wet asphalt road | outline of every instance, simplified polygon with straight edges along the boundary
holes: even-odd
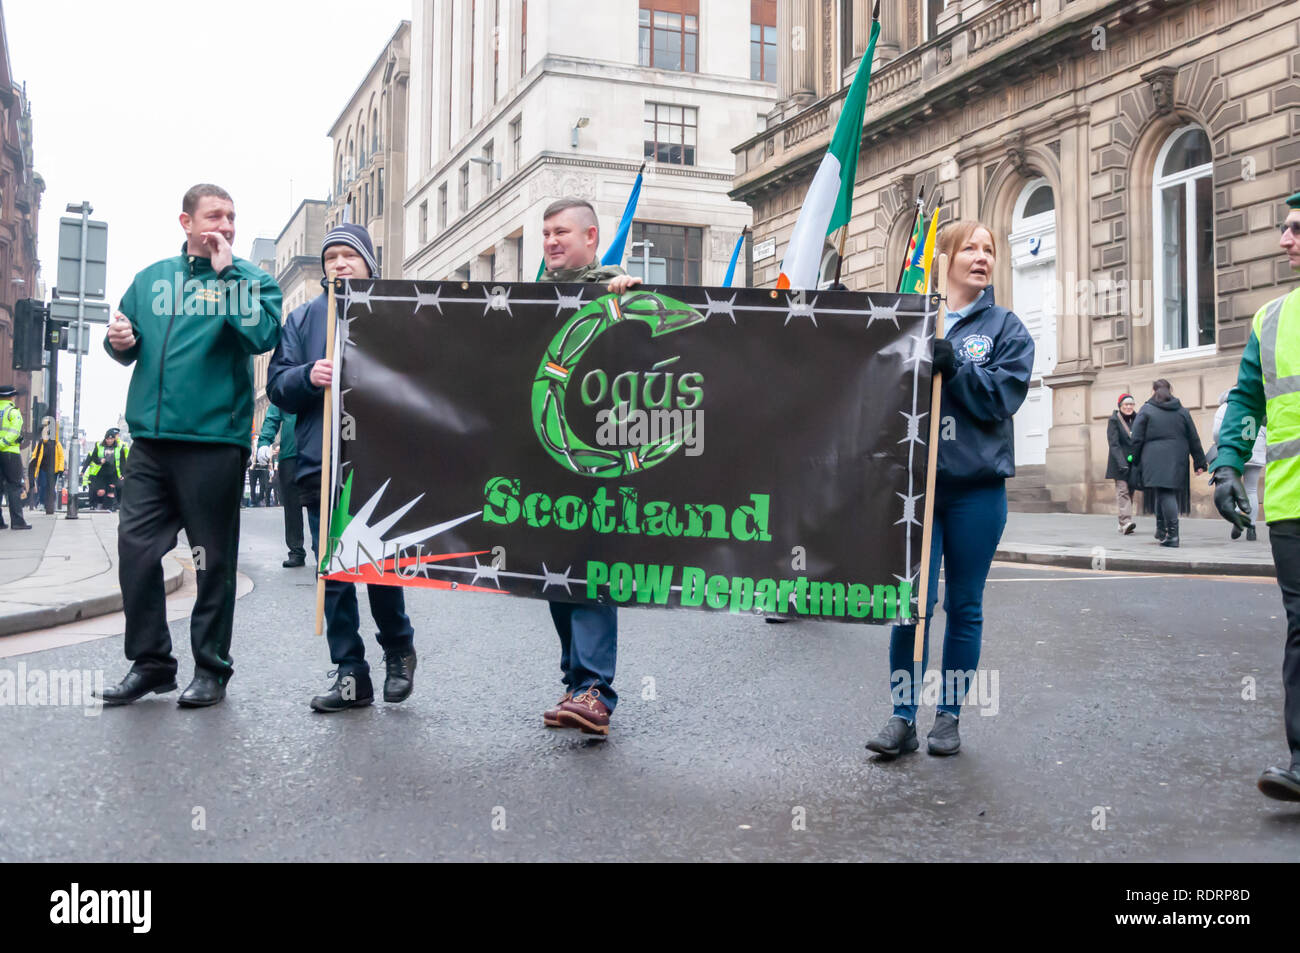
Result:
[[[406,703],[325,716],[306,707],[329,667],[324,641],[312,636],[313,591],[309,570],[284,570],[279,510],[245,511],[241,568],[257,585],[236,607],[235,674],[226,704],[203,711],[179,710],[173,693],[87,718],[78,707],[0,707],[0,861],[695,860],[858,860],[1258,861],[1300,859],[1300,807],[1265,800],[1253,785],[1263,766],[1286,761],[1281,712],[1282,608],[1272,581],[1131,577],[1011,566],[996,568],[987,595],[983,667],[997,672],[996,714],[964,713],[962,754],[946,760],[917,753],[889,763],[867,754],[862,744],[889,717],[887,629],[815,623],[765,625],[759,619],[681,610],[620,612],[619,705],[609,740],[542,728],[539,713],[559,696],[557,643],[543,603],[505,597],[417,592],[407,595],[420,658],[415,692]],[[120,636],[0,660],[0,669],[103,669],[110,683],[126,672]],[[172,624],[184,684],[192,673],[186,622]],[[1242,699],[1245,679],[1255,679],[1256,699]],[[924,736],[934,717],[926,707],[918,723]]]

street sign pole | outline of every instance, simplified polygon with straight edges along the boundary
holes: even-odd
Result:
[[[86,265],[88,238],[88,219],[92,208],[89,202],[83,201],[81,205],[81,240],[76,331],[77,342],[73,416],[73,430],[69,443],[69,464],[66,481],[69,485],[69,500],[65,519],[78,519],[77,495],[79,490],[79,421],[82,374],[82,351],[81,344],[84,334],[85,323]]]

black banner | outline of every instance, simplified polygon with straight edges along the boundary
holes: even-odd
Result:
[[[325,570],[329,579],[496,592],[553,600],[771,613],[878,624],[913,616],[920,559],[931,387],[930,358],[937,298],[912,295],[668,287],[608,294],[604,285],[352,282],[340,304],[333,516]]]

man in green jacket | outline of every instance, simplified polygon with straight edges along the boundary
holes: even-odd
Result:
[[[1251,458],[1257,434],[1267,419],[1265,487],[1269,537],[1287,619],[1287,634],[1284,650],[1284,723],[1290,750],[1290,768],[1270,767],[1257,780],[1260,792],[1278,800],[1300,801],[1300,287],[1267,303],[1257,312],[1239,368],[1238,382],[1226,398],[1227,409],[1220,429],[1214,478],[1216,507],[1225,518],[1242,529],[1251,524],[1251,505],[1240,475]],[[1289,212],[1282,226],[1280,244],[1293,271],[1300,272],[1300,192],[1288,197]]]
[[[134,665],[120,684],[101,693],[106,704],[128,704],[147,694],[175,690],[177,669],[167,623],[161,560],[184,528],[192,552],[198,590],[189,626],[196,669],[194,679],[178,700],[186,708],[220,703],[233,670],[231,657],[241,499],[253,417],[252,356],[274,349],[280,334],[281,292],[271,276],[233,255],[234,207],[228,192],[212,184],[192,187],[183,198],[180,223],[187,236],[180,255],[153,264],[135,276],[108,330],[104,349],[121,364],[134,367],[128,391],[126,417],[134,440],[129,479],[124,486],[118,535],[119,577],[126,620],[125,655]]]
[[[276,404],[268,407],[258,441],[258,450],[272,447],[279,432],[280,448],[277,477],[280,501],[284,509],[285,539],[289,557],[281,564],[287,569],[305,566],[303,510],[302,501],[295,481],[297,449],[295,434],[296,415],[282,411]]]

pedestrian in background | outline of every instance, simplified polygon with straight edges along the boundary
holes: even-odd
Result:
[[[268,409],[258,438],[259,450],[271,447],[279,434],[279,454],[276,475],[276,491],[284,510],[285,542],[289,554],[282,565],[285,569],[305,566],[304,531],[301,496],[295,482],[297,466],[296,416],[273,404]]]
[[[1262,424],[1258,426],[1250,458],[1243,465],[1244,471],[1242,479],[1251,508],[1249,512],[1257,516],[1259,512],[1259,485],[1266,466],[1266,427]],[[1210,470],[1217,469],[1217,449],[1223,421],[1228,408],[1228,398],[1231,393],[1230,389],[1223,392],[1219,397],[1219,406],[1214,419],[1212,436],[1215,444],[1215,453],[1210,455]],[[1257,528],[1253,520],[1246,524],[1245,530],[1248,541],[1257,541]],[[1230,535],[1234,541],[1242,535],[1243,527],[1233,523]]]
[[[136,275],[110,325],[103,347],[119,364],[134,366],[127,396],[126,419],[134,440],[118,530],[118,572],[126,619],[125,652],[133,667],[119,684],[100,693],[106,704],[129,704],[149,693],[175,690],[177,669],[167,619],[162,557],[174,547],[181,528],[195,556],[196,596],[189,625],[196,675],[177,701],[184,707],[203,707],[223,701],[234,666],[231,658],[240,524],[240,495],[253,419],[252,356],[273,349],[280,337],[281,291],[271,276],[233,254],[235,209],[229,193],[215,185],[201,184],[184,194],[179,222],[187,237],[179,255],[157,262]]]
[[[1189,413],[1172,393],[1170,381],[1159,379],[1153,382],[1153,394],[1137,414],[1132,433],[1132,466],[1139,471],[1142,487],[1154,491],[1157,520],[1157,538],[1162,546],[1179,548],[1179,514],[1190,512],[1190,482],[1187,469],[1189,455],[1197,474],[1207,473],[1207,464],[1198,433]]]
[[[1035,343],[1019,316],[995,303],[992,279],[997,249],[990,228],[976,221],[958,221],[947,226],[938,238],[939,255],[948,255],[948,333],[934,342],[933,371],[942,374],[941,417],[954,423],[954,438],[939,442],[928,592],[923,594],[926,618],[933,618],[941,561],[944,571],[943,692],[928,741],[930,755],[955,755],[961,747],[958,726],[961,705],[978,665],[982,646],[984,587],[1008,514],[1005,480],[1015,475],[1013,417],[1027,396],[1034,361]],[[892,715],[884,727],[865,747],[889,758],[919,748],[915,723],[928,656],[928,641],[919,668],[914,663],[915,624],[894,626],[889,648]]]
[[[1132,495],[1136,488],[1130,484],[1132,449],[1132,430],[1136,415],[1135,399],[1126,392],[1119,397],[1116,410],[1112,414],[1108,423],[1107,434],[1109,453],[1105,478],[1114,480],[1115,484],[1119,530],[1123,535],[1130,535],[1137,529],[1133,516],[1133,504]]]

